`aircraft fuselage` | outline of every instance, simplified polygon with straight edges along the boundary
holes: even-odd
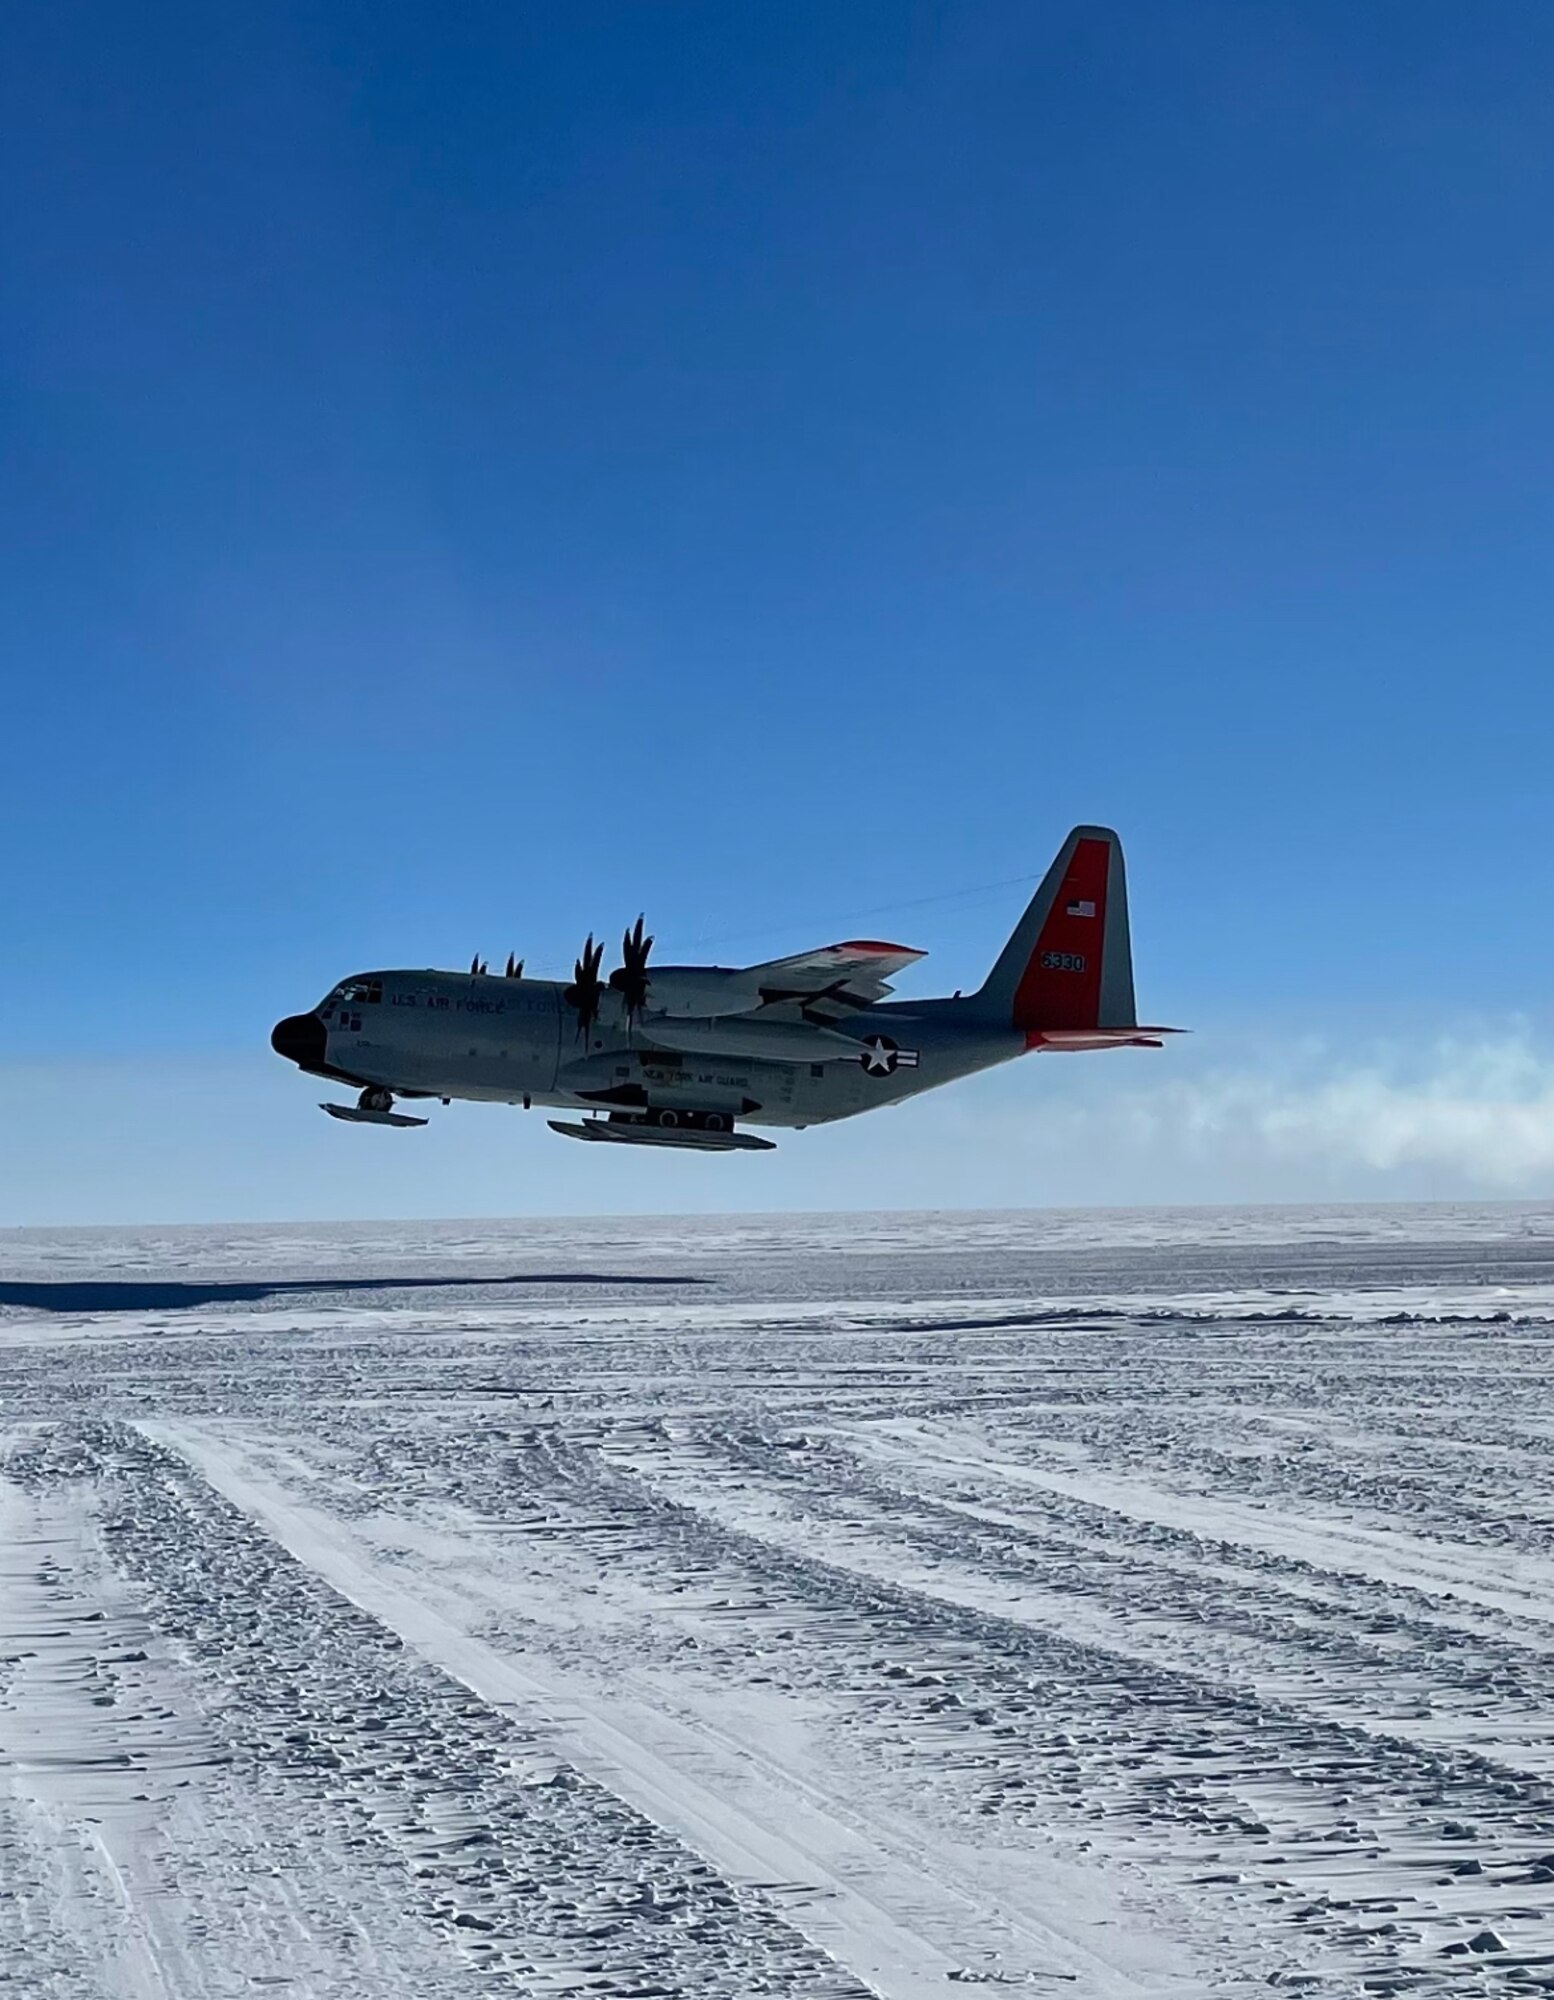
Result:
[[[1012,1028],[978,1017],[969,1002],[936,1000],[862,1010],[822,1042],[809,1031],[742,1019],[677,1020],[657,1030],[695,1048],[658,1046],[652,1020],[632,1026],[616,996],[606,994],[599,1020],[583,1031],[559,981],[436,971],[385,971],[347,980],[312,1012],[277,1024],[274,1047],[310,1072],[401,1096],[542,1105],[586,1110],[643,1109],[725,1114],[741,1123],[799,1127],[842,1119],[907,1097],[1024,1053],[1027,1039]],[[796,1033],[824,1060],[794,1055]],[[763,1038],[780,1054],[762,1056]]]
[[[426,1121],[393,1109],[396,1098],[535,1104],[595,1114],[580,1121],[549,1121],[563,1136],[590,1141],[743,1150],[770,1148],[737,1125],[799,1128],[850,1118],[997,1065],[1033,1048],[1072,1051],[1160,1044],[1171,1031],[1137,1024],[1121,842],[1109,827],[1073,828],[982,985],[972,994],[908,1001],[889,1000],[893,978],[922,958],[920,950],[877,940],[852,940],[740,968],[656,964],[641,920],[622,939],[620,967],[603,975],[603,947],[590,936],[569,983],[524,977],[516,959],[494,976],[477,960],[467,973],[401,970],[359,975],[338,985],[312,1012],[278,1022],[271,1043],[306,1072],[360,1087],[357,1106],[324,1106],[335,1118],[400,1127]]]

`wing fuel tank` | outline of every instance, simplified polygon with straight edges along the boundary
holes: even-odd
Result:
[[[644,1031],[644,1039],[669,1052],[734,1060],[768,1061],[781,1063],[858,1062],[861,1048],[856,1039],[829,1029],[800,1024],[762,1023],[735,1017],[696,1021],[678,1020],[670,1027],[653,1020]]]

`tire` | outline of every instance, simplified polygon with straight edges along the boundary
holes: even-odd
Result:
[[[731,1130],[731,1120],[726,1114],[718,1113],[709,1113],[704,1120],[704,1129],[713,1133],[725,1133]]]
[[[656,1121],[659,1126],[664,1129],[674,1129],[678,1127],[680,1122],[678,1113],[672,1110],[665,1110],[658,1113]]]

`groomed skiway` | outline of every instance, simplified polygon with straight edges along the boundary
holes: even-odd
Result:
[[[1255,1994],[1497,1996],[1554,1989],[1554,1210],[1489,1206],[8,1233],[0,1307],[0,1991],[70,2000],[212,1996],[696,1995],[943,1996],[973,1988],[1136,2000]]]

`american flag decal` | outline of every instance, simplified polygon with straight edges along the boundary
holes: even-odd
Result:
[[[1067,904],[1066,913],[1069,917],[1094,918],[1096,913],[1096,907],[1093,900],[1077,900]]]

